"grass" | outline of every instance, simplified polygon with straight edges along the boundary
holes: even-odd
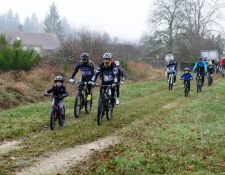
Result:
[[[90,115],[86,115],[83,110],[79,119],[73,118],[73,109],[74,97],[66,98],[66,110],[67,122],[63,128],[57,125],[54,131],[50,131],[49,124],[50,102],[41,104],[28,106],[6,111],[0,113],[0,122],[5,124],[0,127],[1,139],[18,139],[22,137],[27,137],[21,144],[22,148],[19,150],[12,150],[1,155],[0,162],[0,173],[9,173],[31,165],[38,160],[40,156],[47,157],[50,152],[59,150],[92,141],[102,138],[108,135],[117,134],[123,136],[123,141],[116,146],[111,146],[102,152],[96,152],[87,160],[76,165],[66,170],[67,174],[121,174],[194,174],[220,174],[224,172],[223,162],[225,162],[223,129],[224,127],[223,115],[224,109],[224,102],[220,100],[223,94],[224,79],[219,78],[212,87],[204,87],[201,93],[194,92],[195,86],[195,82],[192,83],[193,95],[185,98],[180,84],[170,92],[165,81],[155,81],[138,83],[129,85],[121,86],[121,104],[115,108],[113,117],[111,121],[107,121],[105,116],[101,126],[97,126],[96,122],[98,91],[93,94],[94,101],[92,111]],[[10,160],[11,155],[17,158],[15,160]],[[216,96],[214,92],[218,92],[221,96]],[[167,104],[173,104],[168,109]]]

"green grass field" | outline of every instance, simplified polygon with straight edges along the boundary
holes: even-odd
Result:
[[[220,75],[216,75],[212,87],[204,86],[202,92],[197,93],[195,80],[191,82],[191,87],[192,95],[184,98],[184,91],[182,87],[182,81],[178,80],[173,90],[169,91],[166,81],[153,81],[121,86],[121,90],[120,105],[114,108],[113,118],[108,122],[104,115],[102,126],[98,126],[96,121],[97,115],[97,109],[98,91],[93,94],[94,101],[91,114],[85,114],[84,109],[78,119],[74,118],[73,113],[74,97],[69,97],[65,99],[66,114],[67,120],[66,124],[62,128],[57,124],[55,130],[51,131],[49,125],[50,103],[40,104],[8,110],[0,113],[0,119],[1,125],[0,130],[1,140],[12,139],[19,139],[24,138],[20,145],[23,147],[19,150],[12,150],[0,155],[0,174],[7,174],[29,166],[36,162],[39,155],[46,156],[51,152],[71,147],[82,144],[112,135],[119,135],[123,137],[123,141],[115,146],[111,146],[101,152],[94,152],[89,159],[81,163],[74,165],[69,169],[65,169],[60,173],[73,174],[225,174],[225,168],[224,113],[225,108],[224,95],[225,80]],[[10,160],[11,155],[17,158],[15,160]]]

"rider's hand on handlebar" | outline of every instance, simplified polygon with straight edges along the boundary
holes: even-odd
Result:
[[[91,81],[89,81],[88,84],[92,84],[90,85],[95,86],[95,82]]]
[[[181,77],[180,80],[183,80]]]
[[[70,83],[74,83],[75,81],[72,79],[70,79]]]
[[[49,96],[47,97],[51,96],[47,93],[44,93],[44,96]]]
[[[123,80],[120,84],[122,84],[120,85],[124,84],[124,82]]]

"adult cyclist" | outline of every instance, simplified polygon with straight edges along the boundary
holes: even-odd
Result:
[[[87,82],[91,81],[91,79],[94,75],[94,63],[89,60],[89,54],[87,53],[82,53],[80,57],[81,60],[78,62],[72,75],[70,79],[70,83],[74,83],[75,82],[74,79],[75,76],[79,69],[81,71],[82,75],[80,81],[81,82]],[[87,84],[88,90],[88,95],[90,95],[91,89],[91,84]],[[83,88],[84,84],[80,84],[79,87],[79,91],[82,91],[82,86]]]
[[[174,81],[173,85],[175,85],[176,79],[176,75],[177,67],[178,63],[177,62],[173,62],[172,58],[171,60],[170,58],[169,62],[166,67],[167,68],[172,71],[172,72],[174,75]],[[167,77],[169,82],[169,74],[171,73],[167,72]]]
[[[105,53],[103,56],[104,62],[100,63],[96,71],[96,73],[92,78],[92,85],[94,85],[94,84],[100,75],[102,81],[101,85],[113,85],[114,83],[115,73],[114,75],[116,64],[111,61],[112,57],[112,54],[110,53]],[[115,94],[115,87],[112,87],[111,92],[112,96],[111,101],[114,108],[115,100],[114,96]],[[102,91],[102,89],[106,90],[107,86],[101,86],[100,91],[100,95]]]
[[[199,56],[198,61],[195,65],[193,69],[194,72],[197,68],[198,74],[199,72],[201,76],[202,74],[202,87],[204,84],[204,80],[205,72],[207,72],[207,66],[205,62],[204,62],[202,57],[200,57]],[[197,76],[196,77],[197,79]]]
[[[220,67],[221,67],[220,71],[222,72],[223,69],[225,69],[225,58],[224,56],[220,62]]]

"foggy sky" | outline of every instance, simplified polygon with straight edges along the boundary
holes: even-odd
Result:
[[[112,36],[117,36],[121,39],[128,40],[138,40],[143,32],[143,31],[147,31],[147,16],[152,4],[153,0],[54,0],[61,18],[65,17],[68,19],[70,26],[75,27],[87,26],[90,30],[104,31],[108,33]],[[43,21],[45,16],[49,11],[49,6],[52,4],[53,0],[41,0],[37,1],[25,0],[4,0],[0,6],[0,14],[6,13],[10,7],[15,15],[16,11],[19,15],[22,24],[26,16],[30,17],[33,12],[35,12],[37,16],[39,21]]]

